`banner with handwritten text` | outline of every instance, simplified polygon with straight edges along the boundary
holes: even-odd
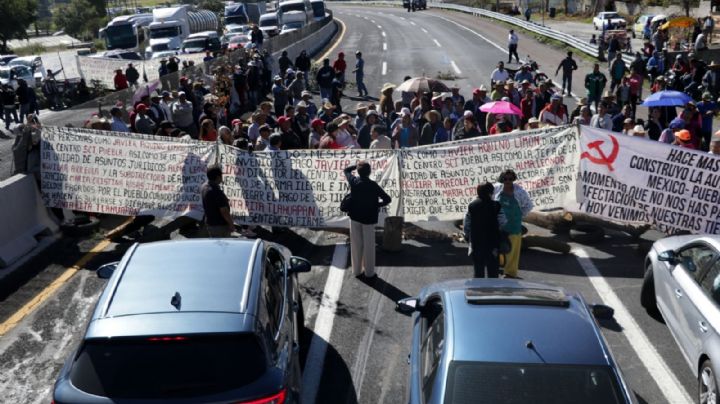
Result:
[[[577,184],[577,194],[578,206],[567,206],[572,209],[620,222],[652,224],[660,230],[667,233],[682,231],[697,233],[720,234],[720,156],[676,146],[671,146],[644,138],[630,137],[598,129],[582,127],[580,173]]]

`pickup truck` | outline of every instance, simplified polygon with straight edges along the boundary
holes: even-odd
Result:
[[[626,23],[625,19],[615,12],[600,12],[597,16],[593,18],[593,24],[595,30],[606,29],[623,29],[626,27]]]

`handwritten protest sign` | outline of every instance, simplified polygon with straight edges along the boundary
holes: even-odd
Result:
[[[206,179],[206,165],[214,159],[215,148],[213,143],[184,142],[151,136],[90,130],[50,127],[45,127],[42,134],[41,149],[41,172],[42,194],[46,206],[93,212],[126,215],[148,214],[157,215],[187,215],[200,220],[203,212],[199,188]]]
[[[219,154],[224,173],[224,190],[230,201],[231,212],[238,223],[285,226],[316,227],[343,225],[348,223],[347,215],[339,210],[340,202],[349,191],[348,182],[342,170],[360,160],[368,161],[372,168],[371,176],[393,199],[392,205],[383,209],[383,215],[399,216],[400,201],[399,176],[395,153],[391,151],[355,150],[332,151],[326,150],[300,150],[273,152],[248,153],[229,146],[221,146]]]
[[[402,190],[404,214],[406,221],[435,220],[455,220],[463,217],[469,203],[475,199],[477,185],[487,182],[496,183],[500,173],[509,168],[515,170],[518,176],[518,183],[526,189],[538,210],[559,208],[573,201],[579,155],[578,142],[578,128],[574,126],[562,129],[551,128],[499,136],[489,136],[435,146],[406,149],[401,151]]]
[[[720,234],[720,157],[701,152],[639,138],[620,135],[598,129],[582,127],[580,173],[577,185],[577,199],[580,206],[568,206],[573,209],[621,222],[648,223],[667,233],[683,230],[698,233]]]

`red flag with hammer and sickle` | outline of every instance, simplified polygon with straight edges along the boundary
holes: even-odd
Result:
[[[611,172],[614,171],[613,164],[619,153],[619,144],[615,136],[609,135],[612,142],[612,149],[607,156],[601,146],[606,142],[603,140],[599,140],[588,143],[587,146],[589,150],[582,153],[580,157],[582,159],[589,159],[593,164],[606,165]],[[590,153],[593,150],[597,151],[597,156]]]

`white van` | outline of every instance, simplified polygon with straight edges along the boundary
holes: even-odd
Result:
[[[278,16],[276,12],[272,12],[270,13],[262,14],[259,19],[259,29],[269,36],[276,36],[279,32],[279,25]]]
[[[313,12],[310,0],[287,0],[279,3],[276,8],[277,13],[280,21],[284,21],[284,14],[288,12],[295,11],[303,12],[306,16],[305,23],[306,24],[313,20]]]
[[[217,52],[221,51],[221,42],[218,33],[214,31],[206,31],[189,35],[183,42],[181,49],[183,53],[201,53],[206,51]]]

